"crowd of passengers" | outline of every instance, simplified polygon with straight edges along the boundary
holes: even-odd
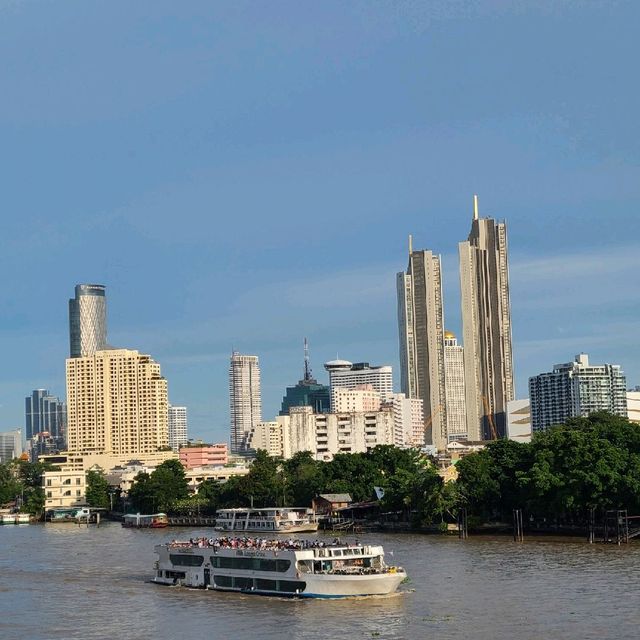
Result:
[[[173,540],[169,545],[173,547],[185,547],[237,549],[276,550],[296,550],[325,548],[338,546],[343,547],[360,547],[359,543],[356,539],[355,545],[343,543],[336,537],[332,543],[316,540],[276,539],[241,537],[230,537],[210,538],[202,537],[200,538],[192,538],[188,541],[179,541]]]

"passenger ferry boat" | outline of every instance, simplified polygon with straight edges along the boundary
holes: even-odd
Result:
[[[166,514],[162,513],[143,515],[138,513],[136,514],[124,514],[123,519],[122,526],[128,528],[163,528],[168,526],[168,518]]]
[[[299,507],[290,507],[288,508],[251,508],[221,509],[216,512],[216,530],[223,531],[259,532],[264,534],[279,533],[288,533],[311,532],[317,531],[318,524],[311,509]]]
[[[313,598],[337,598],[353,596],[384,595],[395,592],[406,577],[405,571],[400,567],[385,565],[383,547],[378,545],[333,543],[329,544],[317,541],[229,538],[191,540],[186,542],[173,542],[156,546],[155,551],[158,556],[155,566],[156,574],[152,581],[158,584],[286,597]]]

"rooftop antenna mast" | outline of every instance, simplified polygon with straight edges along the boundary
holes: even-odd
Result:
[[[311,371],[309,354],[308,341],[306,337],[304,339],[304,381],[311,381],[312,377],[312,373]]]

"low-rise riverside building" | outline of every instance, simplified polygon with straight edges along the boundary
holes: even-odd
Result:
[[[347,493],[342,494],[320,494],[312,499],[312,507],[316,515],[332,515],[335,510],[349,506],[353,501],[352,496]]]
[[[58,469],[43,473],[42,487],[45,493],[45,509],[80,506],[86,505],[86,472],[92,469],[99,469],[103,471],[113,486],[118,486],[122,482],[115,482],[112,477],[116,474],[123,474],[128,478],[125,482],[126,488],[122,487],[124,491],[128,491],[135,475],[142,470],[152,470],[158,465],[170,459],[177,459],[178,453],[171,451],[158,451],[150,453],[136,455],[88,454],[65,452],[40,456],[37,460],[55,465]]]
[[[66,508],[86,505],[86,471],[67,467],[62,467],[58,470],[44,472],[42,480],[43,489],[45,494],[45,509],[60,508]]]
[[[207,480],[214,480],[223,483],[227,481],[231,477],[248,475],[249,471],[249,467],[228,467],[209,465],[186,469],[185,473],[188,485],[191,492],[196,493],[200,485]]]
[[[217,443],[215,444],[209,444],[187,445],[180,448],[179,453],[179,461],[188,469],[209,465],[216,465],[221,466],[225,465],[229,462],[228,451],[228,447],[226,443]]]

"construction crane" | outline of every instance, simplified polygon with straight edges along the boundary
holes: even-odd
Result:
[[[489,403],[487,397],[483,395],[482,398],[484,406],[486,416],[489,423],[491,434],[493,440],[498,440],[498,435],[495,423],[493,414],[490,410]]]
[[[427,429],[431,426],[431,425],[436,416],[437,416],[443,407],[443,405],[439,404],[433,412],[425,419],[424,424],[424,432],[426,436]]]

